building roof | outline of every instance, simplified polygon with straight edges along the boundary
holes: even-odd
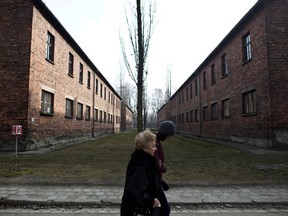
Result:
[[[89,58],[86,54],[72,37],[60,22],[45,4],[42,0],[32,0],[33,5],[37,8],[42,15],[58,32],[67,42],[78,54],[89,66],[97,75],[113,92],[121,101],[122,99],[120,96],[107,80],[103,75],[97,68]]]
[[[268,0],[258,0],[258,1],[244,16],[232,29],[224,38],[218,45],[208,56],[198,67],[190,76],[178,89],[170,98],[170,100],[174,98],[182,89],[182,88],[186,86],[188,82],[190,82],[194,77],[198,75],[199,72],[201,72],[202,67],[206,65],[222,47],[231,39],[238,30],[242,28],[243,24],[250,20],[254,13],[265,4],[266,1],[270,1]]]

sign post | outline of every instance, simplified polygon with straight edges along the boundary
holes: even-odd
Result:
[[[18,135],[22,135],[22,125],[13,125],[11,129],[12,135],[15,135],[16,137],[15,150],[15,154],[16,164],[15,162],[16,166],[16,172],[17,170],[17,162],[18,146]]]

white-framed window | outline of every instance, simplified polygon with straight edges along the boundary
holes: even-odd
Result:
[[[73,53],[72,55],[69,51],[68,64],[68,76],[69,74],[72,78],[73,76],[73,72],[74,62],[74,58]]]
[[[249,32],[245,34],[242,38],[243,55],[243,61],[244,63],[252,59],[252,55],[251,42],[251,37],[250,32]]]
[[[90,119],[90,115],[91,111],[90,106],[86,106],[85,119],[85,120],[89,121]]]
[[[253,90],[242,94],[242,102],[243,106],[242,104],[243,109],[242,109],[243,114],[255,114],[256,112],[256,92],[257,91]]]
[[[54,62],[54,55],[55,41],[55,37],[49,32],[47,33],[46,48],[46,59],[52,62]]]
[[[41,114],[46,114],[50,115],[54,114],[54,94],[47,91],[42,90],[41,99]]]
[[[65,113],[65,117],[69,118],[73,118],[73,112],[74,108],[73,110],[74,105],[74,101],[70,99],[67,99],[66,97],[66,106]]]
[[[83,104],[81,103],[77,103],[77,118],[78,120],[82,120],[83,118]]]
[[[222,117],[229,117],[230,115],[230,99],[226,99],[221,102],[222,108]]]

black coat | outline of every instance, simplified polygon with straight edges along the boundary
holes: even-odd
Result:
[[[156,161],[155,157],[143,151],[135,150],[132,155],[127,168],[125,184],[121,207],[121,216],[133,216],[134,209],[138,205],[142,205],[143,207],[151,210],[154,202],[154,198],[158,198],[160,189],[160,178],[156,168]]]

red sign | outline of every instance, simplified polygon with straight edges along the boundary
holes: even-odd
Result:
[[[13,125],[12,128],[12,135],[22,135],[22,125]]]

